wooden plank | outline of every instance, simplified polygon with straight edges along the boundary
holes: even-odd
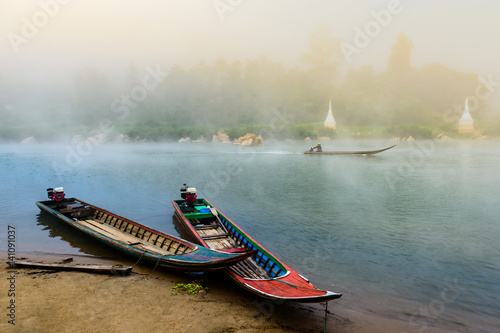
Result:
[[[223,232],[218,229],[200,229],[202,230],[197,230],[197,233],[201,236],[215,235],[220,233]]]
[[[228,249],[235,248],[239,247],[236,243],[234,239],[230,237],[220,238],[213,238],[208,236],[216,235],[219,234],[212,230],[199,230],[198,233],[204,240],[207,244],[209,248],[216,250],[223,250]]]
[[[245,265],[242,265],[244,269],[247,273],[255,278],[262,278],[262,274],[258,274],[260,273],[262,273],[258,270],[253,269],[252,264],[251,266],[252,261],[250,260],[247,262],[243,264]]]
[[[88,227],[92,229],[109,237],[114,238],[121,236],[123,234],[115,232],[114,228],[110,227],[93,220],[81,220],[83,221],[79,221],[79,223]]]
[[[243,277],[248,278],[259,278],[259,276],[254,272],[250,270],[249,270],[247,265],[245,265],[245,261],[239,263],[230,267],[234,272]]]
[[[206,240],[206,242],[209,248],[215,250],[222,250],[225,248],[220,244],[216,241],[218,240]]]
[[[82,224],[104,235],[128,245],[132,246],[138,249],[152,253],[164,255],[172,255],[174,252],[158,248],[149,243],[140,240],[140,239],[128,234],[126,234],[122,231],[105,224],[99,224],[98,222],[91,220],[87,220],[83,221],[78,221]]]
[[[265,278],[265,275],[262,275],[261,272],[257,271],[253,269],[251,264],[252,260],[248,259],[235,265],[231,266],[231,268],[235,266],[238,271],[238,275],[239,274],[244,277],[257,279],[264,278]]]
[[[53,264],[37,263],[26,261],[14,261],[15,268],[21,268],[44,269],[62,271],[77,271],[93,273],[128,275],[132,271],[132,267],[127,267],[115,265],[111,266],[107,265],[77,265],[57,264]]]
[[[236,264],[231,266],[228,268],[238,275],[242,277],[249,277],[239,266],[239,264]]]
[[[216,229],[220,227],[217,225],[198,225],[193,227],[197,230]]]
[[[234,267],[234,271],[241,276],[246,277],[252,277],[248,272],[248,271],[249,270],[245,269],[245,265],[243,263],[239,263],[230,267],[232,270]]]
[[[255,260],[248,258],[250,259],[245,260],[244,263],[247,268],[257,274],[261,277],[267,277],[268,275],[267,271],[264,270],[260,265],[255,262]]]
[[[217,234],[205,235],[201,236],[204,240],[207,239],[212,239],[221,238],[229,236],[229,234],[227,233],[220,233],[222,234]]]

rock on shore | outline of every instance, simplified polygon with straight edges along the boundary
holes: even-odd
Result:
[[[262,146],[264,145],[262,137],[252,133],[247,133],[247,134],[239,138],[238,138],[237,142],[233,143],[236,144],[246,146]]]
[[[217,143],[221,143],[228,144],[232,143],[230,140],[229,136],[226,134],[225,134],[223,130],[219,130],[216,135],[213,135],[212,142]]]

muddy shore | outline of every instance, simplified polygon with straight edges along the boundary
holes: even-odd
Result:
[[[284,332],[325,332],[325,304],[298,304],[294,303],[276,304],[257,297],[237,287],[221,271],[204,275],[191,275],[163,269],[153,270],[153,266],[139,264],[134,266],[132,274],[125,276],[96,274],[66,271],[57,272],[39,269],[9,269],[6,253],[0,253],[2,257],[0,271],[1,307],[3,312],[0,324],[0,332],[208,332],[234,332],[240,333],[263,332],[273,333]],[[326,332],[355,333],[375,333],[410,332],[415,331],[408,322],[394,318],[382,318],[367,311],[359,311],[343,305],[342,298],[328,303],[326,319]],[[92,264],[133,266],[134,262],[121,259],[99,258],[83,255],[64,255],[36,253],[16,254],[17,259],[48,263],[58,263],[67,257],[72,257],[72,264]],[[198,294],[176,293],[171,289],[180,283],[189,283],[195,281],[208,289]],[[15,305],[13,326],[8,307],[13,299]],[[425,332],[447,332],[434,327],[427,327]],[[15,295],[8,295],[13,283]]]

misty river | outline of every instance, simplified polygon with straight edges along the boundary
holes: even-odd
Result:
[[[6,251],[6,232],[9,224],[16,227],[18,253],[33,251],[101,255],[105,248],[91,249],[91,241],[79,240],[58,227],[52,218],[41,214],[34,202],[46,199],[46,188],[63,186],[68,197],[75,197],[159,230],[179,235],[172,222],[174,211],[170,200],[179,198],[179,188],[185,183],[198,189],[198,197],[205,197],[265,247],[320,288],[343,293],[343,297],[335,302],[408,321],[408,331],[425,330],[426,325],[437,325],[461,331],[500,332],[500,224],[499,220],[500,176],[500,147],[496,140],[474,141],[418,141],[412,144],[387,140],[339,140],[323,143],[323,150],[360,150],[379,149],[398,143],[395,148],[374,156],[312,156],[302,154],[312,143],[299,141],[265,143],[264,147],[250,147],[205,143],[148,143],[106,144],[85,147],[60,144],[0,145],[0,220],[2,253]]]

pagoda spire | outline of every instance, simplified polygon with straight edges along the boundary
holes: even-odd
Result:
[[[327,128],[336,129],[336,123],[332,113],[331,104],[331,100],[330,98],[329,107],[329,108],[327,116],[324,122],[324,127]]]
[[[464,112],[459,122],[459,127],[458,129],[459,133],[470,133],[475,131],[474,127],[473,126],[473,120],[469,112],[468,103],[468,98],[466,98],[466,102]]]

